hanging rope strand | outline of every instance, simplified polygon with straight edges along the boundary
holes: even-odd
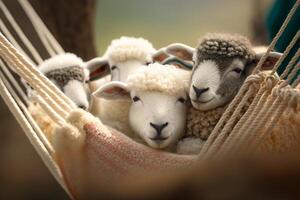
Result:
[[[33,64],[37,64],[32,61],[32,60],[25,52],[18,43],[10,32],[5,25],[1,19],[0,20],[0,28],[1,30],[13,45],[25,56],[27,60]]]
[[[294,15],[299,6],[300,2],[299,0],[297,0],[292,8],[286,18],[276,35],[273,39],[266,52],[260,60],[257,65],[253,71],[253,73],[255,73],[259,70],[261,70],[262,65],[263,65],[270,53],[274,48],[277,42],[283,33],[289,23],[291,19]]]
[[[20,95],[27,105],[28,105],[29,101],[27,96],[21,87],[17,82],[16,80],[8,69],[8,68],[4,62],[0,59],[0,66],[2,66],[2,68],[1,68],[6,76],[7,76],[9,80],[13,85],[16,89],[18,94]]]
[[[44,23],[33,8],[27,0],[18,0],[18,1],[24,10],[27,15],[31,20],[37,32],[44,38],[48,41],[46,46],[50,45],[52,46],[52,50],[55,51],[56,54],[60,54],[65,52],[64,51],[60,44],[57,41],[48,29]]]
[[[18,0],[19,3],[30,20],[37,34],[45,48],[51,57],[57,54],[50,44],[45,35],[43,29],[44,28],[40,26],[38,20],[37,22],[37,18],[34,14],[36,13],[32,10],[34,9],[30,9],[27,4],[28,2],[23,1],[25,0]]]
[[[283,53],[279,60],[276,63],[272,70],[272,76],[277,70],[279,66],[280,68],[280,66],[284,60],[288,55],[290,51],[294,46],[298,40],[300,36],[300,31],[298,31],[296,35],[295,35],[290,43]],[[285,71],[289,72],[289,68],[288,70],[285,70]],[[287,65],[286,69],[289,67]]]
[[[55,162],[51,156],[47,151],[44,145],[40,141],[37,137],[36,134],[30,125],[18,106],[5,86],[1,78],[0,80],[0,94],[4,100],[4,101],[18,122],[28,138],[31,143],[50,171],[51,173],[62,187],[69,193],[63,178],[63,176],[60,170]]]
[[[2,71],[0,69],[0,77],[7,88],[10,92],[12,96],[25,115],[28,121],[36,132],[39,139],[43,144],[46,148],[48,152],[52,155],[53,155],[54,151],[52,146],[46,138],[45,136],[37,126],[35,122],[32,118],[29,118],[30,114],[28,112],[26,107],[22,102],[14,90],[9,82],[5,77]],[[35,128],[34,126],[35,123]]]
[[[298,49],[296,53],[290,61],[287,66],[285,70],[281,75],[280,78],[283,79],[288,75],[292,67],[294,66],[298,59],[300,55],[300,49]]]
[[[15,20],[7,8],[4,4],[2,0],[0,2],[0,7],[4,15],[12,26],[22,41],[26,46],[28,50],[29,50],[33,57],[36,61],[39,64],[43,62],[43,60],[39,54],[33,46],[32,44],[28,39],[20,27],[16,22]]]

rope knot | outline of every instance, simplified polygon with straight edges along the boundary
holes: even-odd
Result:
[[[266,83],[265,86],[268,91],[271,91],[278,82],[280,80],[274,75],[270,75],[266,77],[265,80]]]
[[[253,74],[249,76],[248,76],[245,82],[245,84],[250,86],[251,85],[254,89],[258,90],[261,84],[265,79],[266,78],[266,74],[261,72],[257,74]]]

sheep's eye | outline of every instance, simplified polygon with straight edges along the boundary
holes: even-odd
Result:
[[[145,65],[147,65],[147,66],[153,63],[154,62],[146,62]]]
[[[136,102],[140,100],[140,98],[136,96],[135,96],[131,99],[135,102]]]
[[[179,102],[184,103],[185,103],[186,100],[182,97],[178,99]]]
[[[235,68],[233,71],[239,74],[242,72],[242,69],[238,68]]]
[[[113,66],[112,65],[111,70],[113,70],[117,69],[117,66]]]

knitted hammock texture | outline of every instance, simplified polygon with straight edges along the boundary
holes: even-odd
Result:
[[[273,41],[253,72],[247,79],[234,99],[228,106],[212,130],[199,155],[191,156],[173,154],[156,150],[135,142],[121,133],[102,124],[100,120],[89,113],[79,109],[50,81],[36,69],[36,65],[43,61],[15,21],[1,0],[0,7],[27,49],[31,52],[33,60],[27,55],[1,21],[0,48],[1,63],[0,78],[0,94],[22,128],[32,144],[58,182],[72,198],[84,198],[92,191],[96,191],[100,188],[108,188],[112,185],[117,185],[130,179],[143,179],[148,173],[163,174],[176,170],[183,170],[194,167],[203,160],[210,158],[215,158],[241,150],[254,150],[261,145],[268,149],[277,149],[272,144],[277,142],[284,141],[283,149],[290,147],[292,143],[299,144],[300,116],[300,90],[295,88],[300,82],[300,77],[296,77],[296,81],[290,84],[300,67],[299,59],[300,49],[290,61],[284,73],[279,77],[274,74],[300,36],[299,30],[272,70],[270,74],[262,72],[261,67],[300,4],[300,0],[296,2]],[[26,0],[19,0],[20,4],[28,16],[50,56],[64,52],[60,46]],[[29,84],[36,92],[33,104],[28,98],[16,80],[12,75],[12,71],[17,74]],[[49,122],[48,127],[42,125],[45,121]],[[43,114],[46,118],[40,118]],[[50,137],[54,138],[49,142]],[[246,104],[248,109],[244,109]]]

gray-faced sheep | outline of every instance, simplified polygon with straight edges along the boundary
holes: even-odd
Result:
[[[193,107],[190,107],[188,114],[187,127],[187,135],[194,136],[200,140],[206,140],[209,135],[217,123],[229,102],[234,98],[244,81],[249,76],[263,54],[260,47],[259,53],[256,53],[256,49],[252,47],[248,39],[242,36],[237,35],[211,33],[204,36],[196,49],[179,44],[171,46],[167,48],[168,53],[180,58],[179,64],[191,65],[188,61],[192,60],[193,64],[192,76],[190,83],[189,96]],[[280,56],[278,53],[272,52],[263,66],[263,69],[269,69],[273,66]],[[199,142],[188,139],[190,145],[197,144],[199,151]],[[179,149],[186,148],[179,146]],[[180,143],[184,146],[188,144]]]

